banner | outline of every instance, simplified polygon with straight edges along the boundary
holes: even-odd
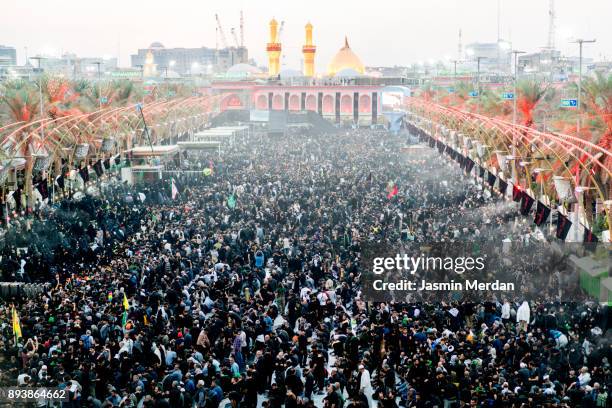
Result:
[[[540,226],[546,222],[550,214],[551,211],[552,210],[541,202],[539,200],[537,203],[536,210],[536,214],[534,219],[534,223],[538,226]]]
[[[534,202],[534,200],[530,195],[525,192],[522,196],[521,205],[521,210],[520,210],[522,215],[528,215]]]
[[[560,213],[558,213],[557,226],[556,237],[564,241],[572,225],[572,222],[565,216]]]

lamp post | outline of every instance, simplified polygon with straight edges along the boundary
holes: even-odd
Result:
[[[512,151],[512,155],[516,155],[516,143],[517,145],[516,136],[516,130],[517,108],[517,90],[518,68],[518,55],[526,52],[523,51],[513,50],[512,53],[514,56],[514,65],[513,98],[513,122]],[[513,165],[513,182],[515,183],[518,181],[516,167],[517,166]]]
[[[97,61],[93,63],[96,65],[97,65],[98,85],[98,86],[99,108],[102,109],[102,102],[101,87],[100,83],[101,79],[101,69],[100,67],[102,63],[103,62]]]
[[[517,90],[518,68],[518,55],[521,54],[526,53],[523,51],[513,50],[512,53],[514,56],[514,78],[513,85],[514,91],[513,89],[514,94],[513,103],[513,125],[516,125],[516,121],[517,117],[516,113],[517,107]]]
[[[581,105],[581,100],[582,78],[582,72],[583,50],[583,43],[595,43],[596,41],[595,39],[591,40],[578,39],[573,42],[579,44],[579,78],[578,85],[577,108],[578,113],[577,126],[577,133],[579,133],[581,129],[581,111],[580,113]]]
[[[481,93],[480,84],[480,62],[482,59],[486,59],[486,57],[480,56],[479,56],[475,59],[477,59],[477,96],[478,100],[477,105],[477,113],[480,114]]]
[[[39,96],[40,112],[41,120],[44,120],[44,105],[42,89],[42,74],[41,61],[46,58],[39,56],[35,56],[37,57],[31,57],[30,59],[39,61],[38,62],[39,74],[39,79],[38,83],[39,87]],[[43,140],[44,138],[44,122],[41,126],[41,136]]]

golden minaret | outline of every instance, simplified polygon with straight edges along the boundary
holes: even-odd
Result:
[[[281,43],[278,42],[277,33],[278,35],[278,25],[277,21],[273,18],[269,23],[270,31],[270,40],[267,44],[266,50],[267,50],[269,61],[269,71],[268,69],[269,76],[276,76],[279,74],[280,70]]]
[[[303,70],[304,76],[310,77],[314,76],[315,72],[314,59],[316,50],[316,46],[313,44],[312,37],[312,31],[313,27],[310,22],[305,25],[305,43],[302,48],[303,55],[304,61]]]
[[[157,76],[157,66],[154,62],[154,56],[151,50],[149,50],[146,55],[145,62],[143,66],[143,77],[148,77],[148,78]]]

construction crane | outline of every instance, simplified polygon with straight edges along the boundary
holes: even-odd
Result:
[[[240,47],[244,47],[244,21],[243,12],[241,9],[240,14]]]
[[[285,24],[284,20],[282,20],[279,27],[277,35],[277,43],[282,43],[282,36],[284,29],[284,24]],[[285,58],[286,60],[285,50],[283,46],[281,53],[281,67],[286,65]]]
[[[279,29],[277,35],[277,41],[278,43],[282,43],[282,36],[284,29],[284,21],[285,20],[281,21]]]
[[[240,43],[239,43],[235,28],[232,27],[231,30],[231,34],[234,40],[236,47],[238,48],[240,47]]]
[[[556,17],[555,8],[555,0],[549,0],[549,26],[548,35],[547,48],[551,51],[555,49],[555,44],[556,28],[555,21]]]
[[[215,17],[217,25],[217,30],[219,34],[221,39],[222,45],[224,48],[228,48],[227,42],[221,23],[220,19],[218,15],[219,14],[215,14]]]

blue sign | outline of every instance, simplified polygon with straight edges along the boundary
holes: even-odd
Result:
[[[562,99],[561,102],[561,107],[566,108],[570,108],[577,107],[577,99]]]
[[[514,98],[514,93],[512,92],[506,92],[502,93],[502,99],[509,100],[513,100]]]
[[[448,89],[448,93],[455,93],[455,89],[453,87],[449,87]]]
[[[469,94],[470,97],[476,97],[478,96],[478,92],[476,91],[471,91]]]
[[[100,103],[105,104],[109,101],[108,100],[107,97],[101,97],[100,99]]]

